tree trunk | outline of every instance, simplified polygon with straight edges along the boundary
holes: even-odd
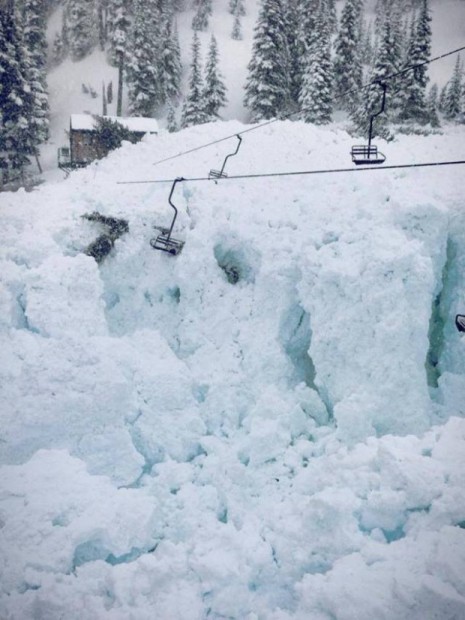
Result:
[[[124,54],[121,50],[118,53],[118,84],[117,103],[117,107],[116,116],[122,116],[122,105],[123,83],[123,76]]]

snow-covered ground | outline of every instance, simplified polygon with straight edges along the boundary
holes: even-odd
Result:
[[[234,120],[147,139],[137,146],[129,144],[64,181],[1,196],[1,277],[0,584],[0,617],[9,620],[39,619],[198,620],[206,618],[244,620],[462,620],[465,616],[465,342],[454,326],[454,315],[465,310],[465,198],[462,166],[177,184],[173,199],[180,211],[174,234],[186,244],[176,259],[150,248],[153,226],[170,224],[169,183],[122,185],[118,181],[204,177],[237,145],[234,139],[154,167],[155,161],[246,128]],[[335,125],[322,129],[300,123],[280,122],[245,135],[240,154],[227,163],[230,175],[350,167],[350,137]],[[441,136],[399,138],[396,142],[380,145],[390,164],[463,159],[464,127],[451,127]],[[102,230],[80,216],[94,211],[128,220],[129,228],[100,266],[82,251]]]

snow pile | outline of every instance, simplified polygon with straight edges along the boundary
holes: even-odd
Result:
[[[192,128],[178,134],[148,137],[138,145],[129,144],[63,182],[2,196],[1,372],[2,424],[0,439],[0,616],[13,620],[28,618],[176,618],[322,619],[423,618],[459,619],[465,615],[465,487],[462,471],[465,436],[465,346],[454,326],[454,315],[465,307],[465,234],[461,167],[179,183],[172,199],[180,210],[174,234],[186,244],[176,259],[150,249],[154,224],[169,225],[172,212],[167,201],[171,184],[118,185],[116,181],[206,176],[236,145],[234,139],[154,167],[157,160],[244,129],[238,122]],[[239,155],[227,161],[229,175],[347,167],[351,141],[344,131],[283,121],[245,136]],[[444,135],[405,138],[381,147],[392,164],[462,158],[463,129]],[[83,252],[102,230],[81,216],[92,211],[129,220],[129,230],[100,265]]]

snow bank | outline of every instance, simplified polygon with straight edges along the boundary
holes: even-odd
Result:
[[[27,618],[193,618],[327,619],[461,617],[465,614],[464,552],[465,492],[461,473],[465,434],[465,347],[452,322],[465,303],[464,198],[459,167],[428,169],[179,184],[173,198],[180,211],[174,235],[186,243],[177,259],[151,250],[152,224],[168,225],[173,214],[167,202],[171,184],[118,185],[116,181],[206,176],[235,146],[234,140],[153,167],[158,160],[243,129],[239,123],[219,123],[129,144],[62,183],[44,185],[31,193],[3,194],[1,317],[0,545],[2,549],[0,615],[11,620]],[[228,174],[348,167],[351,140],[337,125],[324,129],[283,121],[246,136],[239,155],[228,162]],[[462,129],[444,135],[403,138],[382,147],[391,164],[461,158]],[[103,230],[80,216],[94,211],[129,220],[129,228],[100,266],[83,251]]]

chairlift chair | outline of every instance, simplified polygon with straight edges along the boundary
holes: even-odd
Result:
[[[177,216],[177,209],[171,200],[176,184],[185,179],[182,177],[178,177],[173,182],[168,200],[169,204],[174,210],[174,214],[173,219],[169,228],[154,226],[161,232],[157,237],[150,240],[150,244],[154,249],[162,251],[174,256],[178,255],[181,251],[185,242],[174,238],[171,235]]]
[[[457,328],[459,332],[465,332],[465,315],[456,314],[455,323]]]
[[[227,175],[224,171],[228,158],[233,156],[237,154],[239,150],[242,140],[241,136],[237,133],[238,142],[236,150],[234,152],[227,155],[220,170],[216,170],[212,169],[209,173],[208,178],[218,180],[216,179],[227,178]]]
[[[357,165],[365,165],[382,164],[386,159],[385,155],[378,150],[377,146],[373,145],[372,146],[373,123],[374,119],[382,113],[383,113],[385,108],[386,92],[387,87],[385,83],[380,82],[376,82],[383,90],[381,107],[379,111],[370,116],[370,120],[368,141],[368,145],[356,145],[352,147],[351,154],[353,163]]]

